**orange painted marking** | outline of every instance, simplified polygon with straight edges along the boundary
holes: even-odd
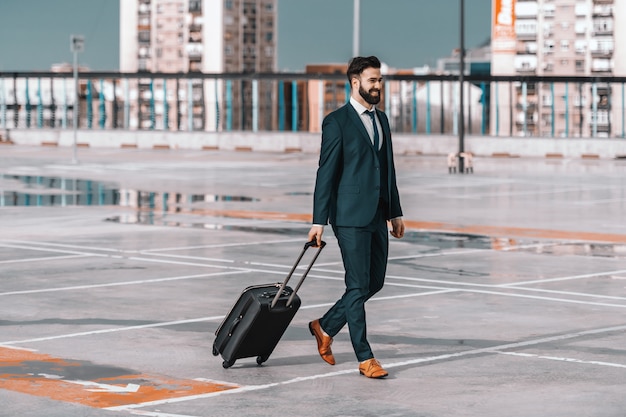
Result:
[[[577,240],[595,242],[622,243],[626,243],[626,235],[576,231],[569,231],[545,229],[514,227],[478,225],[471,225],[467,226],[436,222],[426,222],[405,220],[406,228],[446,231],[480,235],[507,237],[511,236],[532,238],[551,239]]]
[[[545,229],[502,226],[476,225],[458,225],[447,223],[409,220],[404,219],[405,226],[410,229],[419,229],[448,232],[454,232],[487,236],[502,237],[520,237],[550,239],[576,240],[593,242],[626,243],[626,235],[578,231],[569,231]],[[193,214],[233,218],[311,222],[313,217],[309,214],[245,210],[223,210],[193,209],[188,213]]]
[[[0,347],[0,389],[9,390],[99,408],[106,408],[204,394],[237,388],[239,386],[192,380],[179,380],[164,376],[135,373],[126,369],[98,365],[83,361],[67,360],[28,351]]]

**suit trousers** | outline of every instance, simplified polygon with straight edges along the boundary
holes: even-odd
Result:
[[[353,348],[357,357],[360,362],[370,359],[374,357],[367,338],[365,302],[382,289],[386,272],[389,241],[387,223],[382,204],[379,204],[376,214],[370,224],[364,227],[345,227],[333,226],[333,230],[338,240],[345,271],[345,291],[343,295],[328,311],[320,320],[320,325],[329,336],[334,337],[347,323]]]

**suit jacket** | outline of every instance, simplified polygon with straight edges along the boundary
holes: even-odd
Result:
[[[377,153],[359,115],[349,102],[325,117],[322,127],[322,141],[314,194],[313,223],[322,225],[330,223],[337,226],[358,227],[367,226],[373,219],[379,204],[381,175]],[[393,158],[393,150],[389,122],[384,112],[376,110],[382,128],[383,144],[386,148],[388,176],[388,195],[386,199],[388,206],[386,211],[388,219],[402,216]]]

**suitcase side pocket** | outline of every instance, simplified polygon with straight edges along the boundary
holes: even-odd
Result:
[[[216,348],[219,352],[223,352],[230,339],[234,332],[241,322],[245,316],[252,302],[252,298],[248,298],[242,309],[233,321],[219,344]],[[216,334],[222,333],[222,326],[227,323],[225,321],[216,332]]]

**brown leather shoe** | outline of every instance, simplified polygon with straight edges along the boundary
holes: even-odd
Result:
[[[388,372],[382,368],[381,364],[374,358],[372,358],[364,362],[359,365],[359,370],[360,374],[365,376],[369,378],[383,378],[388,376]]]
[[[329,336],[324,334],[319,322],[319,318],[309,323],[309,329],[311,333],[316,339],[319,353],[323,360],[331,365],[335,365],[335,359],[333,355],[331,350],[331,346],[333,339]]]

